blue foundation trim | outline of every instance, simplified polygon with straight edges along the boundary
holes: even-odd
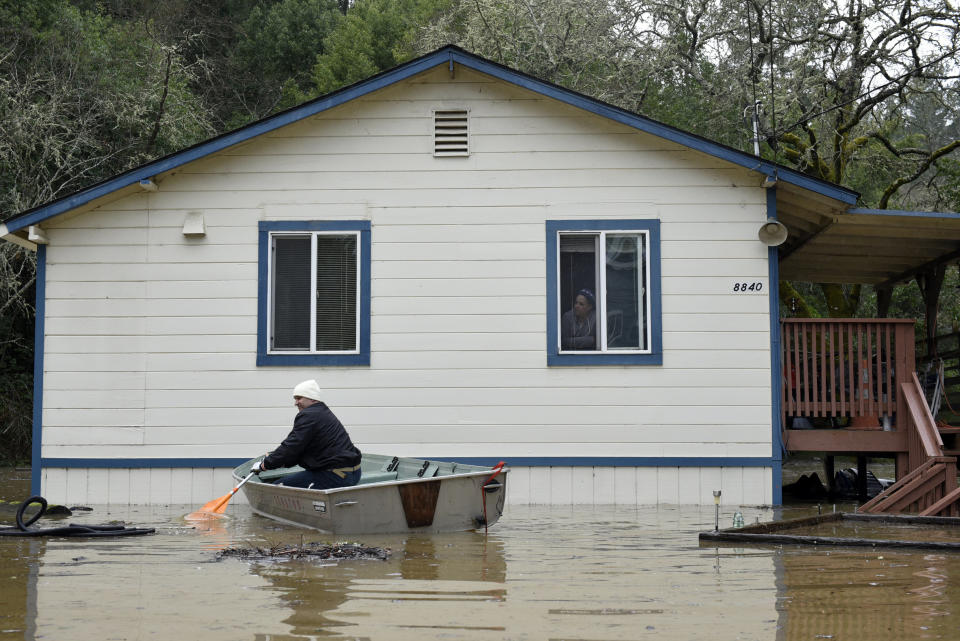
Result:
[[[772,457],[774,464],[772,479],[772,504],[777,505],[782,504],[782,461],[784,450],[782,439],[781,416],[781,395],[782,385],[781,344],[779,314],[779,256],[777,247],[768,247],[769,284],[768,289],[770,326],[771,392]],[[776,195],[776,187],[767,189],[767,217],[777,219]]]
[[[36,254],[35,307],[34,370],[31,458],[31,494],[37,496],[41,494],[42,472],[42,422],[44,356],[45,312],[46,257],[47,250],[46,245],[38,245]]]
[[[677,143],[763,174],[774,175],[779,179],[851,205],[857,202],[858,194],[841,186],[813,178],[789,168],[599,101],[479,57],[457,47],[447,46],[340,90],[128,171],[63,198],[21,214],[5,222],[10,233],[71,210],[115,191],[151,180],[158,175],[268,132],[299,121],[396,83],[440,65],[451,66],[455,63],[631,127]]]
[[[622,467],[778,467],[779,461],[764,457],[733,457],[729,458],[711,457],[508,457],[504,459],[496,457],[434,457],[429,460],[448,461],[479,465],[494,465],[503,459],[509,465],[539,467],[562,466],[585,467],[601,466]],[[167,468],[236,467],[250,459],[218,458],[176,459],[160,458],[133,458],[117,459],[95,458],[46,458],[41,461],[44,466],[62,468]]]
[[[236,467],[250,459],[232,458],[199,458],[193,459],[171,458],[45,458],[41,461],[45,467],[64,468],[88,468],[93,469],[148,468],[231,468]]]

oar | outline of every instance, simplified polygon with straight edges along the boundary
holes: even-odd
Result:
[[[198,512],[205,513],[223,514],[224,513],[231,498],[239,489],[243,485],[256,474],[251,472],[227,494],[209,502],[199,509]]]

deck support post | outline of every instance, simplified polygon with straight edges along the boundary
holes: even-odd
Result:
[[[898,480],[904,476],[909,472],[909,456],[907,452],[898,452],[895,457],[895,480]]]
[[[877,301],[877,318],[884,318],[888,317],[890,308],[892,301],[892,286],[890,286],[876,289]]]
[[[940,264],[914,276],[922,294],[925,305],[926,339],[926,356],[933,357],[937,356],[936,333],[936,324],[939,301],[946,270],[946,264]]]
[[[857,456],[857,488],[858,500],[865,503],[868,499],[867,492],[867,456]]]
[[[835,460],[833,455],[827,455],[824,459],[824,473],[828,491],[828,494],[832,497],[835,493],[836,489],[835,474]]]

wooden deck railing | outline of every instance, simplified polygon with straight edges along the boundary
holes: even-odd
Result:
[[[915,367],[913,320],[903,319],[783,319],[781,328],[783,378],[782,399],[783,417],[822,417],[903,416],[904,407],[897,391],[913,372]]]
[[[923,388],[915,371],[914,321],[898,319],[783,319],[782,324],[782,363],[784,371],[782,391],[782,412],[785,426],[787,417],[819,418],[896,417],[892,429],[902,434],[896,453],[899,478],[895,483],[860,508],[867,512],[911,512],[923,515],[960,516],[960,490],[957,479],[957,457],[945,455],[943,439],[927,404]],[[844,437],[844,451],[858,451],[856,444]],[[877,451],[873,445],[863,443],[863,451]],[[836,438],[831,451],[837,450],[841,439]]]
[[[960,490],[957,483],[957,457],[943,455],[943,443],[935,422],[928,409],[921,385],[916,373],[911,373],[911,380],[902,384],[901,395],[907,411],[904,420],[899,421],[900,428],[907,432],[907,456],[909,472],[860,508],[863,512],[882,513],[918,513],[924,516],[960,516]]]
[[[910,380],[902,384],[901,389],[907,412],[904,416],[905,420],[900,421],[900,427],[907,432],[907,445],[908,469],[912,471],[917,469],[931,458],[943,456],[943,442],[933,417],[929,411],[922,387],[915,372],[911,372]]]

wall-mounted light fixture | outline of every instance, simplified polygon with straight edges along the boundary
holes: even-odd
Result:
[[[778,246],[784,243],[788,237],[788,230],[785,225],[777,220],[769,217],[761,227],[758,233],[759,240],[768,246]]]

